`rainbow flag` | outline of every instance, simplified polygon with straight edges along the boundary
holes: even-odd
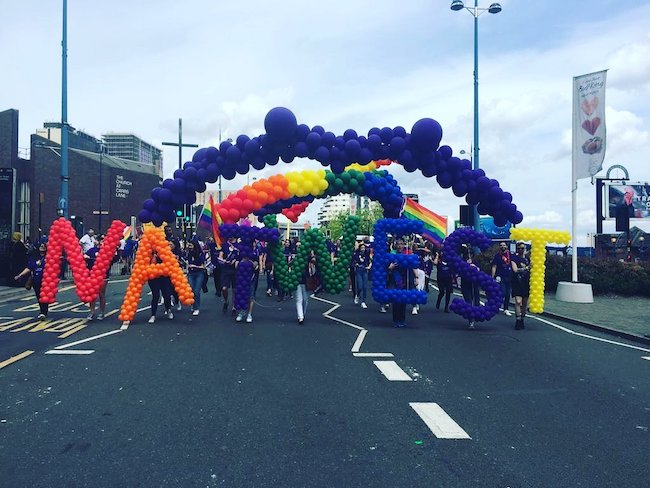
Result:
[[[215,243],[219,249],[223,246],[223,242],[220,236],[219,225],[224,224],[218,212],[215,208],[215,204],[213,200],[212,196],[210,196],[209,201],[207,205],[210,210],[210,223],[213,236]],[[204,208],[205,211],[205,205]]]
[[[447,217],[442,217],[422,206],[406,196],[403,209],[401,216],[409,219],[422,221],[424,225],[422,236],[440,248],[447,234]]]
[[[132,237],[132,227],[130,226],[126,226],[123,231],[123,239],[126,240]]]
[[[213,218],[212,203],[212,197],[211,195],[208,203],[204,204],[203,208],[198,221],[198,226],[208,230],[212,229]]]

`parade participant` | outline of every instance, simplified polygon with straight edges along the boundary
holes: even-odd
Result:
[[[409,285],[409,277],[408,268],[396,262],[391,262],[388,267],[389,274],[388,279],[388,286],[395,289],[407,289]],[[406,327],[406,303],[393,303],[392,316],[393,314],[393,327],[400,328]],[[394,247],[394,254],[409,254],[402,239],[396,239]],[[415,274],[415,270],[411,270],[412,272],[413,280],[416,280]]]
[[[274,274],[273,259],[268,247],[269,246],[265,242],[261,242],[260,250],[261,252],[260,256],[261,258],[261,270],[264,270],[266,278],[267,288],[266,294],[270,297],[273,295],[273,291],[275,287],[274,278]]]
[[[28,251],[27,247],[22,240],[22,234],[19,232],[13,232],[9,256],[9,265],[11,276],[21,273],[28,265]],[[11,286],[21,286],[22,284],[15,281],[8,283]]]
[[[492,261],[491,274],[493,279],[495,279],[500,284],[503,295],[503,301],[502,308],[505,315],[510,316],[511,314],[509,310],[510,297],[512,289],[512,273],[511,258],[507,242],[504,241],[499,243],[499,252],[494,257]]]
[[[100,311],[96,320],[103,321],[106,309],[106,290],[110,274],[110,266],[108,268],[102,284],[99,290],[99,296],[98,294]],[[87,268],[90,269],[94,266],[99,252],[103,243],[105,236],[102,235],[97,238],[95,246],[87,251],[84,255],[86,262]],[[94,300],[88,303],[90,310],[86,320],[90,321],[94,320],[96,309],[96,301]],[[115,254],[111,264],[115,263],[120,258]]]
[[[478,284],[473,283],[469,277],[467,278],[460,276],[461,283],[460,285],[462,294],[465,301],[475,306],[480,306],[480,290]],[[473,253],[470,246],[463,244],[462,249],[462,257],[470,266],[478,268],[473,259]],[[475,328],[475,320],[469,320],[469,328],[471,329]]]
[[[235,281],[236,275],[235,266],[239,256],[239,251],[235,244],[237,240],[233,237],[228,239],[224,244],[219,255],[218,261],[221,267],[221,281],[223,301],[223,313],[227,312],[229,303],[228,300],[228,289],[233,288],[233,299],[234,297]],[[232,311],[233,315],[237,313],[233,305]]]
[[[194,303],[192,306],[192,316],[199,316],[200,308],[202,287],[205,279],[205,256],[200,246],[198,239],[193,239],[187,243],[186,254],[188,280],[194,295]]]
[[[172,306],[176,305],[176,310],[178,311],[182,310],[182,305],[177,292],[173,285],[169,276],[162,277],[167,281],[166,285],[171,294],[171,298]],[[168,242],[170,246],[172,253],[177,260],[181,268],[186,269],[186,264],[185,253],[181,250],[177,248],[174,240],[170,240],[166,242]]]
[[[450,267],[446,260],[443,257],[441,252],[437,252],[433,262],[437,270],[437,276],[438,294],[436,307],[439,311],[443,296],[445,299],[444,313],[449,313],[449,305],[452,293],[453,293],[453,275]]]
[[[427,286],[427,277],[432,269],[432,265],[431,250],[422,243],[418,245],[414,244],[414,253],[419,257],[419,264],[418,268],[414,270],[416,279],[415,289],[419,291],[425,291],[425,286]],[[412,310],[412,314],[417,315],[420,307],[419,304],[414,304]],[[428,286],[426,291],[428,292]]]
[[[314,251],[311,251],[304,271],[300,276],[295,296],[296,300],[296,307],[298,324],[303,326],[305,317],[307,312],[309,296],[318,287],[318,275],[317,260]]]
[[[93,247],[94,247],[96,243],[95,238],[95,233],[93,229],[89,229],[86,234],[83,235],[79,242],[82,247],[82,251],[85,253]]]
[[[172,292],[169,285],[170,282],[168,277],[164,276],[160,276],[160,277],[149,279],[148,282],[152,295],[151,302],[151,316],[148,322],[150,324],[154,324],[156,319],[156,313],[160,298],[162,296],[165,308],[165,314],[170,320],[174,318],[172,310],[171,298]],[[158,264],[162,263],[162,259],[158,255],[156,251],[153,251],[151,259],[151,264]]]
[[[246,323],[252,323],[253,321],[252,313],[254,305],[254,294],[257,286],[256,281],[259,277],[260,263],[260,258],[259,253],[255,247],[252,251],[250,254],[239,254],[239,258],[235,266],[239,266],[243,261],[251,261],[253,264],[253,271],[249,285],[249,300],[247,309],[241,309],[236,312],[236,321],[241,322],[246,315]],[[233,303],[234,301],[234,290],[233,292]]]
[[[165,239],[168,241],[173,241],[175,245],[175,247],[179,252],[181,249],[181,247],[179,239],[174,235],[173,229],[171,225],[165,225],[164,229]]]
[[[354,303],[357,304],[361,303],[361,308],[366,309],[367,307],[366,303],[368,283],[368,276],[371,265],[371,258],[370,253],[365,243],[362,242],[354,253],[352,259],[351,265],[355,271],[356,295],[354,299]]]
[[[31,274],[32,283],[31,284],[38,302],[40,312],[37,317],[40,320],[44,320],[47,316],[49,307],[48,303],[41,302],[39,298],[41,289],[44,267],[45,269],[47,246],[46,242],[41,242],[38,247],[39,254],[29,260],[26,267],[17,275],[13,278],[18,282],[24,277]]]
[[[526,254],[526,243],[519,241],[516,246],[516,254],[511,256],[512,280],[512,296],[515,300],[515,329],[520,330],[525,328],[524,323],[524,319],[526,314],[530,288],[529,286],[531,265],[529,257]]]
[[[207,242],[207,246],[210,259],[210,264],[212,271],[213,280],[215,287],[215,295],[219,296],[221,293],[221,266],[218,260],[221,250],[218,245],[212,237],[208,237]]]

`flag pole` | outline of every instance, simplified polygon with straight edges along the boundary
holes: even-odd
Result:
[[[573,251],[572,254],[572,283],[578,283],[577,249],[577,241],[576,237],[577,233],[577,221],[576,217],[577,211],[577,186],[576,170],[575,139],[576,135],[574,129],[571,134],[573,139],[572,144],[572,175],[571,179],[572,205],[572,223],[571,230]],[[573,80],[572,90],[574,99],[572,105],[572,120],[576,121],[576,93],[574,88],[576,77],[574,77]]]

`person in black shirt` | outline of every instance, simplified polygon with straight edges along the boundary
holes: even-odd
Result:
[[[492,261],[491,274],[493,279],[494,279],[500,284],[503,296],[503,302],[502,307],[505,315],[510,316],[509,307],[511,291],[512,291],[512,272],[510,250],[509,252],[507,242],[501,242],[499,245],[499,251],[494,257]]]
[[[44,321],[48,313],[49,306],[48,303],[40,302],[40,294],[44,269],[46,261],[47,244],[43,242],[39,245],[38,250],[39,254],[29,260],[26,267],[18,274],[13,278],[18,282],[24,277],[31,273],[32,277],[32,286],[39,305],[40,312],[37,318]]]
[[[513,273],[512,284],[512,296],[515,300],[515,314],[516,318],[515,325],[516,330],[524,329],[524,319],[526,314],[529,295],[530,267],[530,260],[526,253],[526,243],[519,241],[516,248],[517,252],[516,255],[511,257],[511,265]]]

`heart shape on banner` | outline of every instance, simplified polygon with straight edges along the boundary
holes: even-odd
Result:
[[[585,130],[591,135],[593,136],[600,125],[601,121],[599,117],[592,118],[594,119],[584,121],[581,126]]]
[[[589,116],[591,116],[596,110],[599,104],[599,100],[598,97],[594,97],[590,100],[584,99],[581,103],[581,107],[584,112]]]

